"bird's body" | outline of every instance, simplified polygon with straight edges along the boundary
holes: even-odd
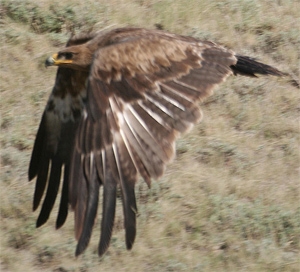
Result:
[[[61,178],[63,175],[63,186],[57,224],[57,228],[63,225],[67,216],[69,203],[75,212],[75,231],[78,242],[76,255],[82,253],[89,242],[98,206],[99,187],[103,185],[102,229],[98,252],[101,256],[108,248],[112,232],[115,212],[117,186],[121,187],[124,216],[124,225],[126,232],[126,245],[129,250],[134,242],[136,231],[136,214],[137,210],[134,189],[139,174],[150,185],[151,179],[157,179],[163,174],[165,166],[175,155],[175,139],[201,120],[202,115],[197,103],[212,94],[213,88],[232,74],[240,74],[250,76],[261,74],[280,76],[284,74],[272,67],[255,61],[248,57],[237,55],[232,51],[209,41],[203,41],[158,30],[150,30],[139,28],[122,28],[106,32],[75,36],[71,38],[64,49],[46,60],[46,65],[59,65],[55,84],[42,118],[32,154],[29,170],[29,179],[37,178],[34,199],[34,210],[38,207],[47,185],[46,194],[36,226],[44,224],[48,219],[57,195]]]

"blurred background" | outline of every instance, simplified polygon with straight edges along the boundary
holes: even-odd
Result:
[[[36,229],[34,224],[39,212],[32,213],[32,201],[34,182],[27,182],[27,170],[34,139],[45,106],[55,80],[56,68],[44,69],[44,60],[62,47],[73,33],[127,26],[158,28],[177,33],[218,42],[240,54],[248,55],[299,78],[300,19],[299,12],[299,1],[285,0],[228,0],[222,1],[198,0],[119,0],[103,1],[59,0],[2,0],[0,4],[0,46],[1,164],[0,201],[1,216],[0,231],[0,271],[54,271],[58,272],[89,271],[299,271],[300,224],[299,141],[299,122],[300,100],[299,89],[285,79],[266,77],[255,78],[231,77],[215,91],[214,95],[201,105],[204,115],[203,121],[177,142],[177,158],[169,165],[163,178],[153,182],[150,190],[141,180],[136,186],[136,190],[139,213],[136,240],[132,251],[126,251],[125,244],[121,202],[118,198],[115,226],[109,251],[100,259],[97,254],[97,247],[100,234],[100,219],[96,223],[90,245],[84,254],[78,258],[74,257],[76,243],[73,230],[73,213],[69,214],[67,222],[60,230],[54,230],[58,202],[50,219],[42,228]]]

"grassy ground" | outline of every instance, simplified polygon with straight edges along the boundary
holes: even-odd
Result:
[[[118,202],[117,215],[111,246],[107,254],[100,260],[96,254],[99,232],[98,221],[90,245],[84,255],[76,259],[74,255],[73,213],[62,230],[54,231],[55,214],[41,229],[35,229],[35,220],[38,214],[31,211],[34,182],[27,183],[27,169],[34,138],[43,109],[54,82],[56,69],[44,69],[43,64],[46,57],[56,51],[65,43],[71,32],[129,25],[152,27],[156,24],[162,24],[166,30],[219,42],[241,54],[246,54],[257,58],[295,76],[299,75],[299,50],[300,46],[299,25],[299,1],[243,0],[210,1],[132,0],[128,1],[114,0],[107,4],[96,1],[64,0],[54,2],[49,0],[37,1],[32,0],[24,1],[2,0],[0,6],[1,64],[1,181],[0,185],[1,213],[0,239],[1,243],[0,271],[230,271],[299,271],[300,225],[299,140],[299,119],[300,101],[299,90],[288,83],[286,79],[232,77],[216,91],[215,95],[203,104],[204,121],[177,142],[177,158],[168,168],[163,178],[154,183],[149,191],[144,183],[137,184],[137,192],[139,212],[137,237],[133,250],[129,252],[125,250],[120,200]]]

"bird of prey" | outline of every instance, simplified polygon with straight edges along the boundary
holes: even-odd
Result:
[[[120,188],[124,215],[124,224],[127,250],[132,248],[136,234],[136,220],[137,208],[135,194],[135,184],[139,176],[150,186],[151,180],[162,176],[166,164],[173,159],[175,152],[175,140],[201,120],[202,115],[198,103],[213,93],[213,89],[230,75],[239,74],[254,77],[258,74],[282,76],[282,72],[272,67],[256,61],[250,57],[238,55],[232,51],[210,41],[202,41],[195,38],[173,34],[165,31],[140,28],[121,28],[112,30],[79,35],[71,38],[63,49],[46,60],[46,66],[58,66],[55,83],[42,117],[35,141],[29,168],[29,181],[36,177],[33,207],[35,211],[43,198],[41,210],[37,222],[37,227],[43,225],[48,219],[55,202],[62,181],[60,204],[55,228],[60,228],[66,220],[69,207],[75,212],[75,234],[77,241],[76,256],[82,253],[89,243],[98,207],[99,189],[103,187],[101,234],[98,250],[99,256],[103,255],[109,247],[114,223],[117,189]]]

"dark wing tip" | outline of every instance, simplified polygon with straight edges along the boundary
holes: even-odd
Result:
[[[108,248],[110,243],[109,244],[109,240],[107,243],[103,243],[99,244],[98,251],[98,256],[101,257],[104,255],[104,252],[105,254]]]
[[[33,180],[36,176],[37,174],[35,170],[33,171],[32,167],[29,167],[28,176],[28,181],[29,181]]]
[[[45,216],[42,214],[40,214],[36,222],[36,228],[38,228],[47,222],[49,216]]]
[[[34,197],[33,206],[32,210],[35,211],[36,211],[37,207],[38,208],[40,201],[35,198]]]
[[[60,211],[56,221],[56,229],[57,229],[61,228],[64,224],[66,220],[68,214],[68,210],[66,209],[64,209]]]
[[[75,256],[77,256],[81,254],[87,247],[89,243],[97,212],[98,203],[99,191],[99,187],[100,183],[95,175],[95,171],[94,170],[90,177],[91,181],[88,186],[89,188],[87,206],[85,214],[85,217],[83,225],[83,229],[76,248]]]
[[[46,159],[45,152],[45,113],[44,113],[40,122],[40,124],[37,132],[36,137],[33,148],[29,165],[28,173],[28,177],[29,181],[30,181],[37,176],[40,169],[41,165],[44,161]]]
[[[273,67],[257,61],[251,57],[245,56],[236,55],[237,60],[237,64],[230,66],[233,71],[235,75],[238,74],[249,76],[256,77],[256,74],[268,75],[279,76],[286,76],[287,74],[282,72],[277,69]]]
[[[78,243],[76,249],[75,253],[75,257],[77,257],[83,253],[86,248],[88,244],[89,243]]]
[[[132,226],[131,228],[127,228],[126,231],[126,246],[127,250],[131,250],[133,246],[135,240],[136,234],[136,228]]]

